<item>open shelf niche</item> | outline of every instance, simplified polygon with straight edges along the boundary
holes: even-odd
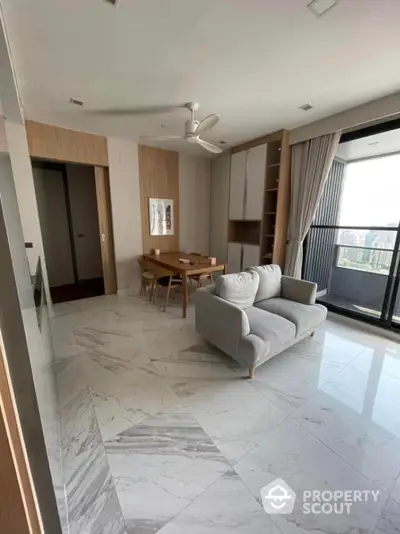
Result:
[[[229,242],[254,245],[259,245],[260,241],[260,237],[261,221],[257,220],[229,220]]]
[[[281,138],[268,143],[265,184],[263,217],[261,228],[261,264],[270,264],[274,263],[279,264],[283,269],[286,249],[286,237],[288,221],[290,196],[290,177],[289,172],[290,160],[290,150],[287,133],[288,132],[284,132]]]

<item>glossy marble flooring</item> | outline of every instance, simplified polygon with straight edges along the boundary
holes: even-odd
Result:
[[[400,349],[398,343],[329,319],[315,334],[257,369],[255,381],[245,380],[246,373],[233,361],[206,343],[195,333],[192,308],[186,321],[182,319],[178,300],[165,313],[142,298],[109,296],[56,305],[56,325],[64,475],[70,533],[167,534],[279,533],[288,534],[352,534],[359,533],[392,534],[400,532]],[[354,502],[348,515],[304,515],[300,491],[305,490],[380,490],[376,502]],[[261,506],[260,489],[277,478],[283,479],[299,494],[291,515],[267,515]]]

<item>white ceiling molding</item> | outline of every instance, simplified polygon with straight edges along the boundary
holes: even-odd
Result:
[[[290,144],[294,144],[339,130],[343,130],[347,129],[386,117],[388,118],[399,113],[400,107],[400,91],[382,98],[377,99],[364,104],[298,128],[290,131]]]

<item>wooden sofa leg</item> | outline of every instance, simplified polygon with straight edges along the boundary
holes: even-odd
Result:
[[[249,379],[254,379],[255,373],[255,367],[253,366],[252,365],[249,369]]]

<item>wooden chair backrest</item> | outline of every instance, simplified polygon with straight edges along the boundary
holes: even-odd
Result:
[[[141,257],[140,256],[137,260],[140,267],[142,273],[148,271],[152,271],[152,264]]]
[[[140,256],[137,260],[141,269],[142,273],[147,271],[152,273],[158,278],[168,276],[168,277],[173,275],[174,273],[173,272],[154,263],[149,261],[147,261],[141,257]]]

